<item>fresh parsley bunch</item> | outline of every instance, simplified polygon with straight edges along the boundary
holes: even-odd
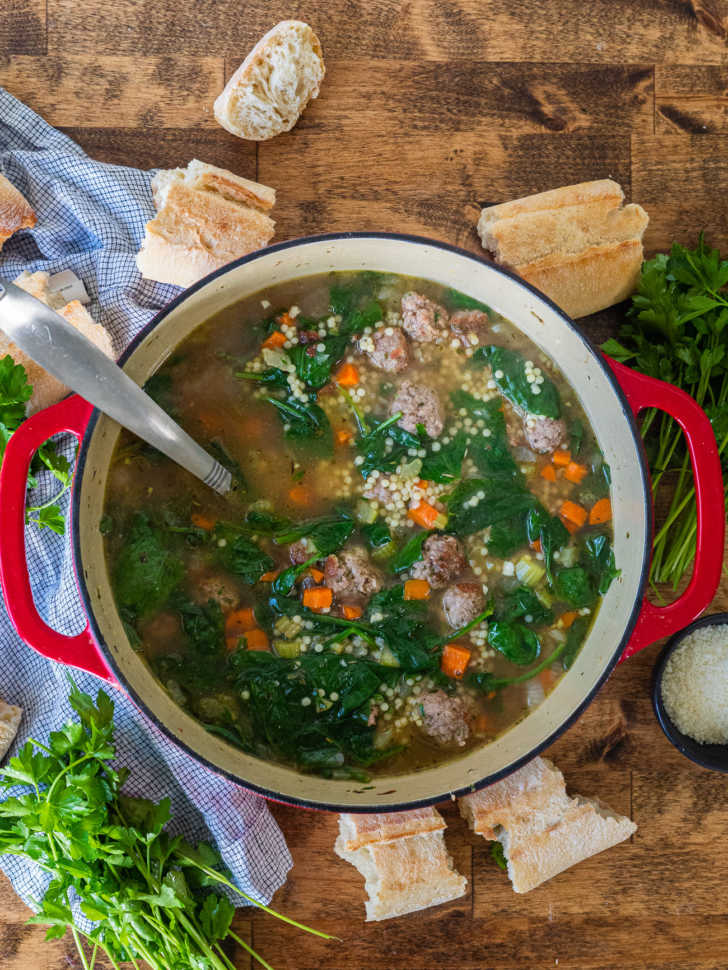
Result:
[[[610,339],[601,348],[619,361],[627,363],[643,373],[670,382],[686,390],[707,412],[713,425],[724,468],[728,471],[728,292],[728,260],[722,260],[718,251],[708,248],[701,233],[695,250],[674,243],[669,254],[660,254],[643,264],[640,281],[629,311],[630,320],[620,328],[620,340]],[[680,428],[668,414],[652,409],[647,412],[641,428],[651,466],[653,496],[663,482],[673,489],[669,509],[654,539],[651,581],[676,586],[694,558],[696,525],[695,494],[688,454]]]
[[[52,445],[45,443],[37,452],[32,464],[28,484],[31,489],[37,486],[37,471],[47,468],[61,484],[61,491],[42,504],[30,506],[26,509],[26,521],[42,528],[48,528],[61,535],[65,532],[65,521],[58,505],[59,498],[70,486],[72,477],[68,460],[57,452]],[[9,354],[0,359],[0,463],[10,437],[25,419],[25,408],[33,390],[27,379],[27,374],[23,366],[15,363]]]
[[[47,745],[30,739],[2,772],[4,789],[26,788],[0,804],[0,853],[10,853],[33,860],[51,876],[51,883],[30,922],[49,926],[46,939],[60,938],[71,929],[84,970],[92,970],[102,952],[116,969],[123,961],[143,961],[153,970],[235,970],[223,944],[233,940],[270,970],[269,965],[230,928],[235,908],[219,889],[237,892],[250,903],[295,926],[326,939],[332,938],[286,918],[242,893],[221,870],[221,859],[206,842],[195,846],[164,831],[171,814],[169,798],[156,802],[127,795],[121,791],[130,772],[114,769],[113,701],[100,689],[96,701],[73,685],[69,700],[78,717],[50,735]],[[71,908],[72,891],[79,896],[81,913],[96,925],[79,927]]]

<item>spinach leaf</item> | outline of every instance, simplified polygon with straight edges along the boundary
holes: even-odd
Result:
[[[318,389],[327,384],[331,379],[332,369],[334,365],[338,363],[345,354],[349,341],[349,337],[338,335],[330,335],[320,339],[316,344],[296,344],[286,352],[296,368],[296,374],[309,388]],[[323,344],[323,351],[317,348]]]
[[[358,468],[365,479],[375,470],[382,472],[393,472],[403,462],[409,460],[408,449],[420,449],[420,437],[399,427],[396,423],[401,416],[400,412],[379,423],[374,423],[371,418],[365,425],[369,430],[359,436],[356,447],[363,461]]]
[[[553,612],[547,608],[532,589],[526,586],[521,586],[504,595],[497,613],[497,618],[509,622],[520,618],[530,617],[523,622],[534,625],[549,624],[553,621]]]
[[[417,533],[403,545],[391,561],[390,567],[393,572],[399,573],[409,569],[415,562],[420,561],[423,557],[422,546],[430,534],[428,531],[422,531]]]
[[[128,538],[117,558],[112,575],[112,582],[117,604],[135,617],[141,617],[164,605],[184,574],[184,567],[178,557],[170,550],[160,529],[152,525],[148,517],[143,512],[137,512],[133,518],[129,529]]]
[[[449,288],[445,292],[443,299],[445,306],[451,310],[480,310],[488,314],[492,313],[491,307],[453,288]]]
[[[365,538],[370,548],[375,549],[383,547],[392,542],[392,538],[390,530],[385,521],[379,519],[372,523],[363,525],[359,529]]]
[[[233,373],[237,379],[241,379],[255,381],[266,386],[288,390],[289,386],[287,372],[278,367],[270,367],[262,371],[237,371]]]
[[[596,592],[589,575],[583,567],[577,565],[572,567],[559,569],[555,578],[555,591],[557,596],[571,605],[578,608],[591,607],[597,598]]]
[[[621,570],[616,569],[614,554],[609,537],[603,534],[589,536],[586,540],[584,550],[584,564],[592,579],[599,595],[604,595],[608,590],[613,580],[621,574]]]
[[[515,406],[525,412],[557,419],[561,416],[560,398],[555,384],[545,374],[543,383],[538,386],[527,381],[526,374],[525,361],[521,354],[507,348],[491,345],[477,349],[470,361],[476,364],[489,363],[492,369],[493,379],[501,393]]]
[[[342,317],[338,333],[349,334],[362,331],[365,326],[372,326],[384,318],[380,305],[373,298],[375,292],[381,285],[385,278],[384,274],[370,271],[360,273],[346,285],[335,284],[330,287],[329,302],[331,312]]]
[[[585,428],[583,423],[580,419],[576,419],[570,424],[569,431],[569,442],[572,458],[578,457],[582,448],[585,435]]]
[[[528,512],[527,520],[527,536],[529,543],[540,542],[549,584],[553,585],[553,569],[554,553],[559,549],[568,544],[570,536],[566,528],[558,517],[550,516],[540,504]]]
[[[329,517],[307,523],[276,538],[276,543],[292,542],[305,537],[315,546],[315,552],[303,563],[290,566],[276,577],[273,583],[274,592],[281,595],[289,593],[297,578],[316,561],[334,553],[350,538],[354,528],[354,523],[350,515],[343,513],[337,517]]]
[[[563,668],[567,670],[571,667],[588,632],[591,622],[592,617],[582,616],[576,618],[568,630],[566,640],[566,644],[560,658]]]
[[[601,498],[609,497],[611,482],[611,473],[608,463],[600,460],[591,468],[589,473],[580,484],[578,491],[578,501],[588,508]]]
[[[447,499],[448,507],[448,530],[460,535],[472,534],[504,520],[510,520],[521,514],[525,516],[528,510],[538,505],[538,501],[535,496],[518,483],[495,478],[474,478],[461,481]]]
[[[488,625],[488,644],[498,651],[510,662],[520,666],[525,666],[534,662],[540,654],[540,642],[536,634],[524,624],[510,622],[503,620],[495,620]]]
[[[371,599],[367,609],[367,615],[371,631],[384,640],[397,659],[402,669],[409,672],[421,672],[435,669],[438,661],[430,651],[430,641],[434,646],[435,638],[426,630],[427,604],[422,601],[404,599],[404,587],[400,584],[381,591]],[[371,618],[380,614],[384,616],[374,624]]]
[[[284,433],[286,438],[300,442],[308,442],[317,446],[317,450],[326,455],[333,454],[333,434],[328,418],[323,410],[319,405],[312,401],[305,402],[292,397],[286,400],[263,395],[261,399],[273,405],[278,411],[284,426]]]
[[[282,533],[291,528],[291,520],[276,513],[271,511],[264,507],[255,507],[251,506],[246,516],[246,521],[253,531],[262,535],[273,536],[279,533]]]
[[[490,555],[501,558],[507,558],[527,544],[527,532],[526,515],[522,512],[516,516],[497,522],[492,526],[487,543],[487,547]]]
[[[500,475],[518,478],[521,472],[509,450],[505,418],[502,409],[501,399],[496,397],[483,402],[465,391],[459,389],[451,393],[452,405],[459,410],[465,409],[475,420],[483,420],[486,427],[471,434],[468,439],[468,454],[482,474],[487,476]]]
[[[221,525],[216,528],[214,533],[216,540],[225,540],[225,545],[221,547],[218,544],[215,555],[217,559],[226,570],[243,579],[243,581],[252,585],[258,582],[263,574],[272,570],[275,564],[273,558],[261,549],[257,543],[247,536],[232,528]]]
[[[160,372],[152,375],[143,386],[143,391],[150,397],[166,412],[172,416],[175,412],[172,401],[173,384],[171,374],[164,372]]]
[[[195,651],[199,654],[203,654],[209,656],[223,653],[225,644],[224,625],[224,619],[220,605],[215,600],[209,600],[207,604],[200,604],[191,600],[181,593],[177,593],[172,599],[172,604],[180,615],[183,629]]]
[[[468,438],[463,429],[454,432],[451,430],[442,437],[449,437],[448,443],[438,442],[426,442],[427,454],[422,460],[420,476],[423,480],[444,483],[459,479],[461,475],[461,466],[467,450]]]
[[[502,843],[498,841],[494,841],[491,845],[491,852],[490,850],[491,857],[496,864],[501,870],[506,871],[508,867]]]

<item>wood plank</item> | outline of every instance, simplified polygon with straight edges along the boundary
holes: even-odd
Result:
[[[46,54],[46,0],[4,0],[0,6],[0,55],[17,54]]]
[[[18,55],[10,58],[7,64],[0,67],[0,83],[55,126],[103,127],[148,129],[217,127],[212,111],[213,101],[223,87],[224,59],[212,57],[199,57],[191,61],[187,58],[172,56],[145,58],[125,56],[108,56],[100,60],[94,55],[73,55],[39,57]]]
[[[259,145],[259,179],[279,189],[276,213],[279,224],[278,238],[325,231],[378,230],[418,233],[449,241],[483,253],[474,228],[481,206],[567,183],[608,176],[616,178],[630,194],[629,136],[608,137],[582,134],[498,136],[485,125],[483,130],[441,134],[403,133],[392,139],[370,138],[353,118],[336,133],[293,132]],[[305,178],[300,177],[305,158]]]
[[[655,98],[656,114],[656,130],[658,134],[693,133],[728,133],[728,71],[725,67],[711,66],[699,67],[689,66],[661,65],[656,68]]]
[[[242,142],[219,129],[159,129],[152,138],[147,130],[132,130],[97,128],[80,128],[70,127],[63,129],[67,135],[77,141],[88,154],[100,161],[122,165],[132,165],[141,169],[168,168],[186,165],[190,159],[195,158],[227,168],[247,178],[256,179],[256,150],[254,144]]]
[[[650,64],[621,65],[532,63],[526,64],[459,61],[418,63],[411,60],[358,60],[332,62],[319,98],[311,104],[299,122],[299,130],[335,133],[354,125],[369,138],[396,138],[402,131],[450,134],[471,131],[517,134],[581,131],[616,135],[627,131],[653,133],[653,69]],[[386,111],[381,102],[382,84],[386,77],[387,90]]]
[[[650,251],[668,249],[674,240],[694,247],[700,230],[705,230],[708,242],[715,247],[728,252],[728,195],[721,189],[728,183],[728,136],[717,134],[698,135],[662,135],[634,138],[632,146],[632,197],[650,213],[651,221],[645,236],[645,246]]]
[[[310,21],[319,34],[329,61],[349,59],[354,51],[360,57],[401,57],[415,60],[560,61],[614,63],[647,62],[727,64],[728,0],[643,0],[638,5],[629,0],[596,0],[588,5],[578,0],[522,0],[517,5],[508,0],[494,0],[485,6],[481,0],[412,0],[404,5],[396,0],[329,0],[327,4],[258,0],[246,4],[243,17],[238,6],[202,0],[194,4],[167,5],[153,0],[121,0],[104,8],[104,16],[99,18],[97,0],[48,0],[49,52],[60,52],[71,35],[77,50],[101,55],[117,53],[157,54],[169,50],[171,36],[178,53],[226,54],[241,61],[258,38],[278,20],[293,17]]]

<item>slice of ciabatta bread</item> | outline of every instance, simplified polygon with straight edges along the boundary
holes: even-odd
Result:
[[[246,139],[261,141],[291,129],[311,99],[317,97],[325,72],[325,68],[320,41],[310,26],[302,21],[288,20],[279,23],[261,38],[232,76],[214,104],[214,114],[220,125],[233,134]]]
[[[273,236],[275,224],[267,213],[275,203],[275,191],[270,187],[250,181],[218,167],[194,160],[184,169],[160,170],[152,179],[152,193],[158,211],[156,217],[147,223],[141,249],[136,258],[137,267],[145,278],[180,286],[189,286],[215,270],[240,257],[265,246]]]
[[[0,760],[5,757],[17,733],[23,713],[22,708],[15,705],[11,705],[0,699]]]
[[[572,798],[567,795],[562,773],[547,759],[537,758],[500,782],[459,800],[460,811],[475,832],[492,841],[499,840],[503,846],[508,865],[508,872],[515,893],[525,893],[579,862],[615,845],[631,836],[637,827],[631,820],[613,812],[598,801],[576,796]]]
[[[0,250],[9,238],[17,231],[24,228],[33,228],[37,221],[35,212],[24,197],[4,175],[0,174]]]
[[[482,209],[477,229],[484,246],[499,263],[509,267],[548,296],[572,317],[584,316],[625,299],[633,292],[637,284],[643,257],[642,238],[648,222],[648,215],[638,204],[623,205],[624,194],[619,184],[609,178],[560,188]]]
[[[427,808],[407,812],[364,815],[342,814],[339,818],[340,833],[335,844],[335,852],[343,859],[355,866],[365,879],[367,921],[389,919],[456,899],[465,894],[468,881],[456,871],[444,842],[445,822],[435,809]]]
[[[49,289],[50,274],[41,270],[31,274],[26,271],[14,280],[15,284],[53,309],[90,340],[110,358],[114,359],[113,347],[108,332],[94,321],[83,305],[77,299],[66,303],[58,299],[60,293]],[[0,332],[0,357],[10,354],[17,365],[21,364],[25,369],[28,381],[33,386],[33,392],[26,407],[26,413],[30,415],[60,400],[70,392],[68,388],[31,359],[4,335]]]

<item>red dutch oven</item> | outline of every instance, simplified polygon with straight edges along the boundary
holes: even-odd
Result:
[[[171,739],[205,765],[266,796],[297,804],[348,811],[382,811],[428,804],[494,782],[535,756],[576,719],[619,661],[694,620],[712,600],[720,580],[724,537],[724,504],[722,474],[713,431],[705,413],[681,390],[637,373],[602,356],[558,307],[517,277],[454,247],[420,238],[386,234],[344,234],[303,239],[277,245],[233,263],[189,289],[156,316],[127,350],[119,363],[141,385],[197,326],[230,304],[273,285],[331,271],[372,270],[423,277],[465,292],[498,310],[555,360],[577,393],[611,470],[615,557],[622,574],[610,587],[574,665],[540,705],[491,743],[436,767],[400,775],[376,776],[368,786],[312,776],[250,756],[209,733],[174,702],[130,644],[114,604],[99,528],[110,461],[120,427],[75,394],[26,420],[9,442],[0,474],[0,577],[7,610],[20,637],[45,657],[86,670],[125,692]],[[80,442],[73,487],[70,529],[78,587],[89,621],[77,636],[63,636],[44,623],[34,606],[25,556],[24,515],[28,467],[35,450],[49,437],[63,431],[74,434]],[[652,515],[648,472],[635,419],[640,411],[655,406],[673,415],[685,433],[695,481],[697,512],[697,550],[692,577],[682,596],[661,608],[643,598],[651,553]]]

